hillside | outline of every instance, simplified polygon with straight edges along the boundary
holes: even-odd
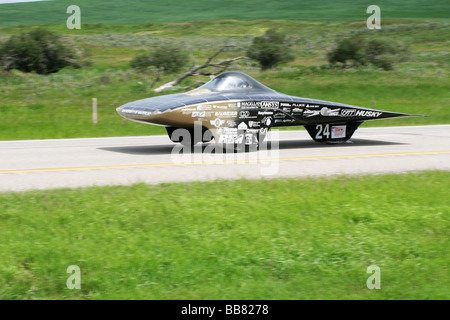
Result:
[[[301,0],[268,1],[250,0],[245,1],[235,0],[222,1],[218,0],[198,0],[190,1],[188,6],[184,0],[158,1],[146,1],[132,0],[128,1],[116,0],[79,0],[75,3],[82,9],[82,23],[129,23],[138,24],[154,22],[180,22],[204,20],[231,19],[248,21],[258,19],[284,20],[327,21],[361,21],[367,19],[366,9],[370,3],[360,0],[331,1],[327,0]],[[0,25],[65,24],[67,17],[66,8],[75,2],[71,0],[49,1],[0,5]],[[449,20],[450,2],[445,0],[422,0],[400,1],[385,1],[376,3],[381,7],[382,19],[418,19]]]

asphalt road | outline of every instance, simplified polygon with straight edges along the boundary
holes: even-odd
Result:
[[[341,174],[372,174],[393,173],[426,170],[450,170],[450,125],[367,128],[360,128],[355,134],[351,144],[328,145],[317,143],[311,140],[306,131],[277,131],[271,132],[262,150],[248,153],[213,153],[214,143],[199,145],[192,151],[183,152],[180,146],[172,143],[167,136],[123,137],[107,138],[9,141],[0,141],[0,191],[20,191],[68,187],[80,187],[98,185],[125,185],[140,182],[151,183],[197,181],[221,179],[327,176]]]

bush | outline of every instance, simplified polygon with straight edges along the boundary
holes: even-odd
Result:
[[[393,70],[395,65],[398,60],[398,59],[395,55],[391,54],[380,54],[382,55],[378,55],[373,59],[372,64],[384,70],[388,71]]]
[[[335,50],[331,51],[328,55],[328,60],[330,64],[340,63],[347,64],[347,60],[353,63],[353,65],[364,65],[367,63],[365,51],[365,40],[358,37],[354,37],[341,40],[338,44]]]
[[[150,67],[154,67],[160,72],[173,73],[177,72],[188,63],[188,57],[186,53],[175,47],[163,46],[148,54],[139,55],[132,60],[130,64],[131,67],[138,70],[142,72],[147,70]]]
[[[254,38],[252,44],[248,49],[247,54],[248,57],[255,60],[260,64],[261,70],[265,70],[274,67],[280,63],[291,61],[295,58],[290,54],[290,46],[287,40],[285,35],[274,30],[270,28],[263,36]]]
[[[397,63],[403,62],[409,60],[409,50],[404,44],[390,40],[382,39],[371,39],[369,40],[360,36],[355,36],[357,37],[347,38],[338,42],[336,48],[330,52],[327,57],[330,64],[342,63],[345,66],[347,62],[351,62],[356,66],[370,64],[386,70],[392,70]]]
[[[74,51],[68,47],[61,41],[59,36],[55,33],[45,29],[39,28],[26,33],[11,36],[7,41],[0,45],[0,67],[4,70],[9,70],[16,69],[25,72],[35,72],[41,74],[48,74],[56,72],[67,66],[79,67],[81,66]]]

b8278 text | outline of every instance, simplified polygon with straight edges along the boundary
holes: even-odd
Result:
[[[227,315],[231,314],[236,315],[250,315],[255,314],[253,315],[264,314],[264,315],[268,314],[268,305],[240,305],[236,304],[234,305],[226,305],[226,309],[225,310]]]

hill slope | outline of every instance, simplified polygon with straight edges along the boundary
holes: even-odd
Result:
[[[82,18],[82,23],[124,23],[179,22],[202,20],[230,19],[245,20],[266,19],[277,20],[339,21],[364,21],[369,16],[366,11],[369,2],[360,0],[349,1],[311,0],[302,0],[269,1],[249,0],[245,1],[235,0],[222,1],[218,0],[199,0],[189,1],[188,7],[185,1],[180,0],[164,1],[147,1],[131,0],[127,1],[117,0],[79,0],[75,3],[81,8]],[[59,0],[38,2],[10,4],[0,4],[0,25],[65,24],[68,17],[66,10],[68,6],[74,4],[72,0]],[[403,18],[448,20],[448,13],[450,9],[450,3],[445,0],[413,0],[406,2],[397,0],[384,3],[378,3],[381,9],[382,19],[394,19]]]

